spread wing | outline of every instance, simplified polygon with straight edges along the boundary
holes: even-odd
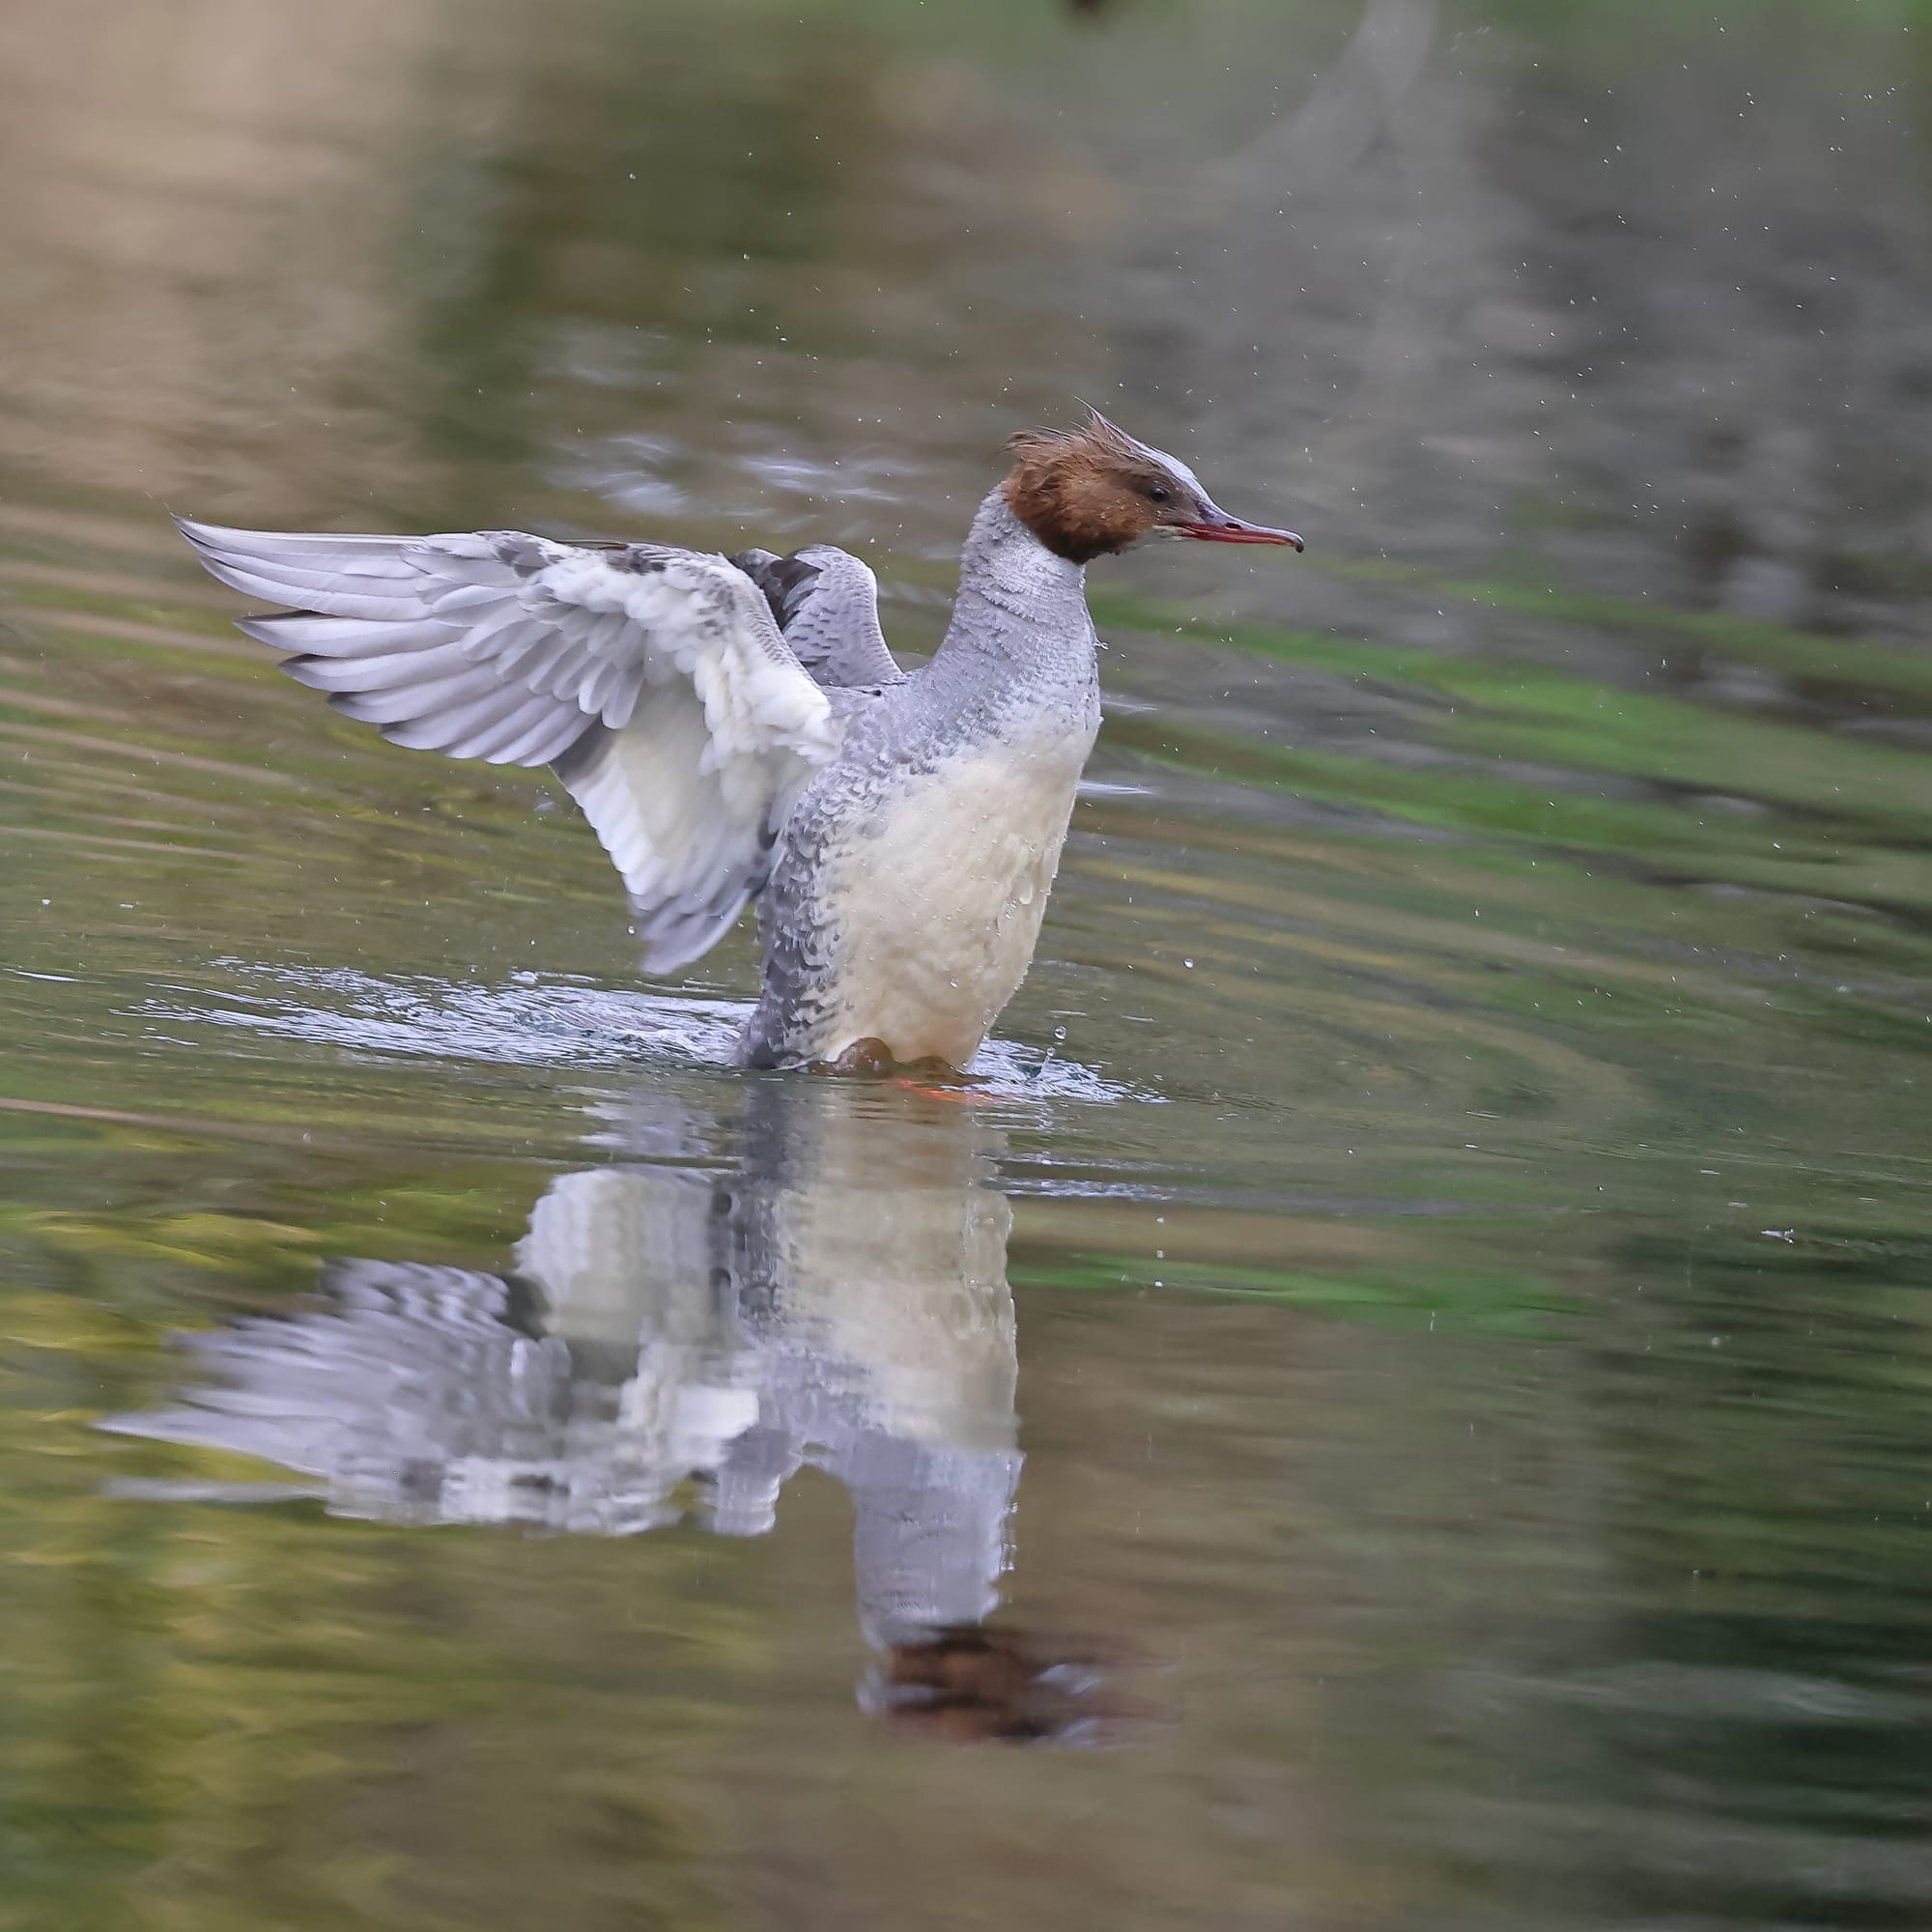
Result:
[[[253,532],[181,521],[203,564],[219,582],[295,611],[242,621],[243,632],[289,653],[282,668],[398,744],[511,765],[554,764],[625,878],[649,971],[672,972],[710,949],[764,880],[779,825],[810,772],[834,753],[842,731],[838,710],[789,650],[760,587],[724,557],[649,544],[573,546],[507,530],[411,537]]]
[[[738,554],[729,560],[762,588],[793,655],[820,686],[871,688],[897,682],[904,675],[887,647],[878,616],[876,578],[863,560],[836,547],[819,544],[783,557],[758,549]]]

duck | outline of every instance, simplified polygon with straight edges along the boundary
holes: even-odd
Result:
[[[761,960],[760,993],[736,1047],[743,1065],[859,1073],[964,1069],[1028,973],[1099,716],[1098,640],[1084,594],[1088,565],[1159,539],[1304,548],[1300,535],[1229,516],[1185,463],[1091,412],[1078,428],[1023,430],[1009,440],[1009,469],[980,505],[965,541],[952,617],[934,656],[908,672],[886,646],[874,574],[860,556],[827,544],[726,555],[645,541],[567,542],[509,529],[414,536],[269,532],[175,519],[211,576],[278,611],[238,619],[242,632],[282,653],[281,669],[395,744],[497,765],[552,768],[622,876],[647,975],[675,976],[706,954],[756,901]]]

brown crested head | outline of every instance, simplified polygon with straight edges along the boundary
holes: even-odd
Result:
[[[1009,509],[1050,551],[1079,565],[1155,534],[1213,541],[1302,546],[1299,536],[1233,519],[1214,504],[1191,470],[1176,458],[1136,440],[1094,411],[1086,426],[1072,431],[1028,430],[1009,440],[1015,460],[1003,488]]]

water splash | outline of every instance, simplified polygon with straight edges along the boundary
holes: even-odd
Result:
[[[175,987],[132,1007],[128,1016],[146,1024],[149,1038],[163,1039],[162,1027],[203,1025],[340,1048],[357,1054],[468,1061],[506,1065],[620,1069],[645,1063],[728,1065],[752,1007],[743,1001],[613,989],[583,980],[521,973],[496,983],[454,982],[429,976],[378,976],[348,967],[309,967],[222,959],[215,962],[232,982],[217,988]],[[985,1043],[957,1089],[961,1100],[1046,1099],[1098,1104],[1162,1101],[1162,1094],[1119,1081],[1050,1050],[996,1038]]]

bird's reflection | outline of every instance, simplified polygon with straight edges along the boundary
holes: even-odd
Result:
[[[997,1606],[1018,1474],[1014,1306],[1005,1268],[1011,1208],[990,1184],[993,1134],[963,1094],[792,1078],[753,1084],[727,1160],[699,1168],[635,1159],[698,1144],[699,1126],[643,1093],[625,1100],[611,1136],[634,1160],[559,1176],[537,1202],[505,1273],[347,1259],[325,1267],[318,1306],[289,1318],[255,1318],[190,1340],[202,1376],[177,1407],[116,1419],[118,1431],[261,1457],[312,1478],[334,1511],[404,1522],[507,1523],[621,1536],[693,1518],[715,1533],[755,1537],[771,1528],[785,1481],[807,1464],[834,1474],[852,1495],[859,1625],[875,1657],[859,1689],[866,1709],[948,1738],[1076,1736],[1095,1720],[1100,1675],[1086,1662],[985,1622]]]

